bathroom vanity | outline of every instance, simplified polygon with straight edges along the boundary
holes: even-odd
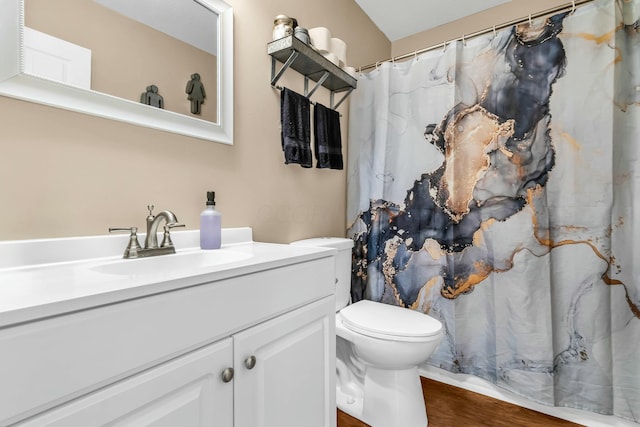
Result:
[[[0,426],[166,426],[269,427],[304,426],[335,427],[335,353],[334,250],[252,242],[250,229],[224,229],[222,250],[202,251],[197,248],[198,231],[185,231],[172,234],[178,253],[149,259],[123,260],[121,251],[126,246],[127,236],[109,236],[0,243],[0,339]]]

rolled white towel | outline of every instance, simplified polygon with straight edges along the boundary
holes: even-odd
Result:
[[[312,46],[322,53],[329,52],[331,51],[331,34],[328,28],[322,27],[316,27],[308,30],[311,41]]]
[[[330,52],[334,53],[338,58],[340,62],[343,68],[347,63],[347,47],[346,43],[342,40],[338,38],[330,38]]]
[[[358,77],[357,72],[355,68],[351,66],[347,66],[343,68],[348,74],[357,79]]]
[[[339,61],[338,56],[331,52],[324,52],[326,53],[322,53],[322,55],[335,65],[339,65]]]

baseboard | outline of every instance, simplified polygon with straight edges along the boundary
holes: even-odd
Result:
[[[494,384],[475,376],[464,374],[455,374],[442,369],[427,365],[422,365],[419,370],[421,376],[432,380],[437,381],[484,395],[542,413],[589,427],[640,427],[639,424],[616,417],[597,414],[587,411],[570,408],[556,407],[547,406],[537,403],[495,386]]]

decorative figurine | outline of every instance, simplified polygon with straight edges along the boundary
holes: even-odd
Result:
[[[141,94],[140,101],[141,103],[159,108],[164,109],[164,101],[162,96],[158,94],[158,87],[155,85],[147,86],[146,91]]]
[[[188,93],[188,98],[191,102],[191,113],[199,115],[201,114],[201,106],[204,102],[206,95],[204,87],[200,80],[200,76],[197,72],[191,75],[191,80],[187,83],[186,90],[187,95]]]

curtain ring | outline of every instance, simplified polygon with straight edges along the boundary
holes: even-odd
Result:
[[[493,25],[493,35],[495,39],[497,36],[496,29],[496,25]]]
[[[446,51],[447,43],[446,39],[444,42],[443,40],[443,52]]]
[[[417,61],[418,61],[417,50],[415,50],[414,53],[414,60]]]
[[[392,65],[395,69],[395,57],[392,57],[391,59]]]
[[[466,45],[465,35],[463,33],[462,38],[462,42],[463,46],[467,46]]]
[[[379,61],[377,61],[375,65],[375,70],[378,70]]]
[[[575,0],[572,0],[572,9],[570,14],[573,15],[576,9],[576,7]]]
[[[532,20],[532,16],[530,13],[528,17],[529,22],[529,26],[533,26]]]

